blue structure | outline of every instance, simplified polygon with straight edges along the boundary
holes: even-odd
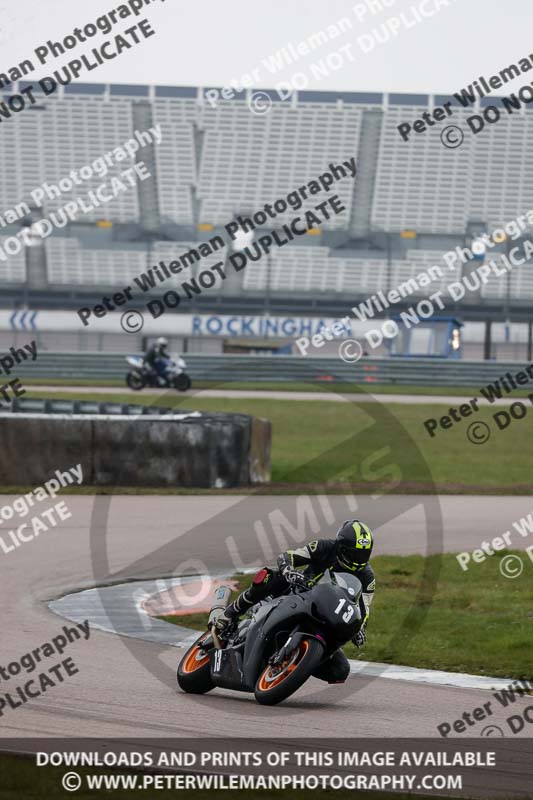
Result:
[[[425,320],[421,320],[418,324],[408,328],[400,315],[396,315],[392,319],[398,324],[399,332],[395,338],[390,340],[391,356],[416,357],[427,357],[460,359],[462,355],[460,330],[464,323],[453,317],[435,317]]]

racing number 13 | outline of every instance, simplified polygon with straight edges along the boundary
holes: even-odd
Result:
[[[348,623],[353,615],[354,611],[354,606],[350,604],[347,609],[342,615],[342,618],[344,622]],[[336,614],[340,614],[343,608],[346,603],[346,599],[341,599],[334,613]]]

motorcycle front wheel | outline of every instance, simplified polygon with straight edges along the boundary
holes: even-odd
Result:
[[[186,391],[190,389],[191,385],[191,379],[187,374],[183,373],[174,378],[174,387],[179,391]]]
[[[181,660],[178,667],[177,674],[177,680],[178,684],[182,690],[188,693],[202,694],[207,692],[215,687],[211,679],[210,662],[210,657],[202,648],[202,644],[211,634],[205,633],[189,648]]]
[[[282,665],[276,666],[268,665],[262,672],[257,680],[254,692],[256,701],[264,705],[274,705],[284,700],[302,686],[315,670],[323,657],[324,647],[316,638],[304,638]]]
[[[142,373],[136,370],[132,370],[126,374],[126,380],[127,386],[131,389],[136,391],[140,390],[144,388],[146,384],[146,379]]]

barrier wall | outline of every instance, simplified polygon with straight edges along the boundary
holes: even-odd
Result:
[[[19,400],[18,411],[0,413],[0,439],[3,457],[0,461],[0,485],[38,486],[53,476],[57,469],[64,471],[77,464],[82,464],[85,485],[125,487],[129,486],[150,487],[233,488],[268,482],[271,468],[271,424],[268,420],[237,414],[187,412],[173,413],[135,413],[135,407],[129,406],[129,413],[38,413],[25,411]]]
[[[346,363],[340,358],[304,358],[299,356],[185,355],[187,370],[193,382],[209,380],[221,384],[233,382],[272,382],[295,381],[323,384],[334,381],[353,384],[376,384],[434,386],[469,386],[484,385],[509,371],[514,372],[524,367],[525,362],[450,360],[435,358],[362,358],[354,364]],[[84,378],[95,382],[112,379],[123,380],[128,367],[123,354],[79,353],[45,353],[39,354],[35,362],[27,362],[15,368],[14,374],[47,382],[46,378]]]

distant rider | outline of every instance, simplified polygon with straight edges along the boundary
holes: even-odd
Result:
[[[164,385],[166,381],[165,377],[166,373],[166,361],[170,357],[167,351],[168,343],[167,338],[161,337],[156,340],[155,344],[151,345],[145,355],[144,361],[155,373],[157,375],[159,384]]]
[[[277,597],[286,593],[292,585],[312,586],[322,578],[325,573],[346,572],[354,573],[361,583],[363,590],[360,600],[362,625],[351,641],[359,648],[367,641],[365,632],[375,588],[375,578],[373,570],[369,562],[373,547],[373,534],[368,526],[356,519],[344,521],[338,530],[335,539],[322,539],[313,541],[303,547],[281,553],[277,560],[277,571],[266,566],[257,572],[250,587],[226,608],[223,615],[215,621],[216,631],[222,636],[228,633],[236,624],[239,617],[257,603],[269,596]],[[350,670],[348,661],[340,647],[313,675],[330,683],[342,683],[347,679]],[[305,570],[301,572],[295,568],[305,565]]]

